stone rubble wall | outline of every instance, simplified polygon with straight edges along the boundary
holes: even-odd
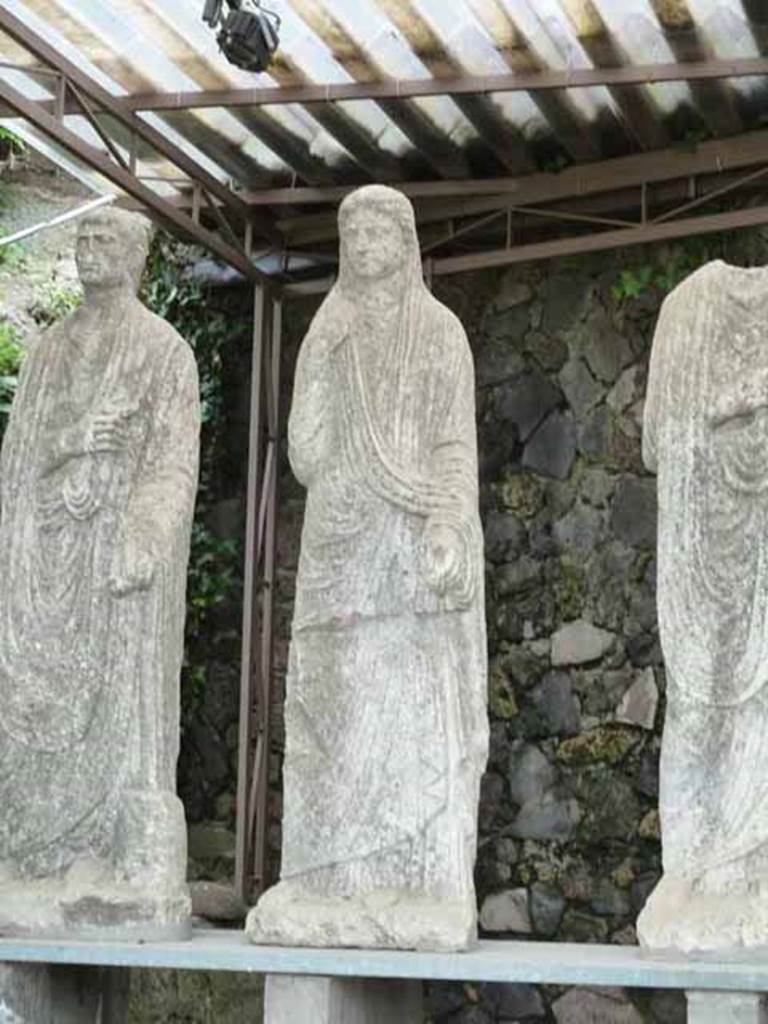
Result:
[[[465,322],[476,360],[482,511],[486,540],[492,753],[483,787],[477,878],[483,932],[486,936],[554,941],[635,943],[634,919],[660,873],[657,766],[664,709],[664,675],[655,616],[655,483],[640,464],[640,428],[651,336],[662,293],[653,288],[633,299],[617,300],[613,293],[623,256],[613,253],[438,280],[435,291]],[[182,737],[180,784],[190,823],[190,877],[228,882],[233,872],[239,670],[234,658],[207,665],[206,683]],[[684,1000],[680,993],[542,988],[526,985],[481,985],[430,985],[429,1012],[433,1024],[684,1024]],[[247,978],[137,971],[133,980],[132,1024],[171,1020],[196,1024],[258,1018],[259,985]],[[233,468],[208,522],[220,538],[241,538],[247,432],[249,351],[232,351],[226,370],[226,414]],[[31,325],[34,294],[72,283],[71,229],[28,255],[26,269],[14,277],[12,266],[0,274],[4,315],[23,330]],[[290,474],[283,450],[280,478],[276,668],[277,690],[284,676],[304,494]],[[67,194],[57,180],[39,179],[24,204],[15,201],[0,220],[6,230],[80,201],[79,189]],[[297,347],[318,301],[306,299],[287,304],[282,411],[286,416]],[[281,718],[275,710],[270,770],[271,864],[275,874],[279,863]],[[248,291],[222,290],[217,302],[248,319]],[[240,607],[220,608],[216,628],[235,636],[240,630]],[[656,246],[632,258],[661,264],[667,251]]]

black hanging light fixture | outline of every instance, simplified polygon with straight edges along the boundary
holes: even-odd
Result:
[[[226,0],[228,11],[223,13],[224,0],[205,0],[203,19],[212,29],[218,29],[217,40],[219,47],[229,62],[247,71],[260,72],[267,68],[278,46],[279,38],[280,19],[277,14],[262,7],[259,0]]]

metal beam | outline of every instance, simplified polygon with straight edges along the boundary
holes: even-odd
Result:
[[[194,159],[173,143],[161,132],[136,115],[123,99],[112,94],[41,38],[21,20],[5,8],[0,6],[0,29],[42,62],[63,75],[105,112],[111,114],[156,151],[164,155],[186,174],[197,181],[241,218],[248,215],[247,206],[225,184],[198,164]],[[257,231],[275,244],[280,244],[281,239],[268,217],[261,216],[255,226]]]
[[[181,110],[210,107],[258,106],[267,104],[307,103],[368,99],[402,99],[441,95],[473,95],[497,92],[531,92],[600,86],[626,86],[678,81],[698,81],[766,75],[768,71],[768,57],[730,59],[717,59],[686,62],[527,72],[482,76],[458,76],[424,79],[389,79],[382,81],[333,84],[305,84],[263,88],[142,93],[125,97],[120,101],[130,110]]]
[[[213,252],[240,272],[249,280],[260,281],[266,278],[242,252],[224,241],[217,235],[197,224],[185,213],[166,201],[128,171],[113,161],[106,155],[88,143],[6,82],[0,79],[0,98],[19,114],[74,156],[84,162],[141,203],[167,225],[185,234]]]
[[[517,205],[548,202],[611,191],[633,186],[742,168],[768,161],[768,130],[760,130],[729,138],[706,141],[689,150],[682,145],[651,152],[572,166],[558,173],[543,172],[530,175],[441,181],[391,183],[393,187],[413,199],[433,199],[508,195]],[[329,188],[283,188],[244,192],[243,197],[252,205],[336,204],[357,186],[334,186]],[[329,218],[325,213],[278,220],[277,227],[289,233],[321,224],[320,217]]]
[[[768,205],[744,210],[714,214],[674,221],[668,221],[629,228],[549,241],[432,260],[433,274],[444,275],[510,265],[515,263],[580,254],[724,231],[757,226],[768,223]]]

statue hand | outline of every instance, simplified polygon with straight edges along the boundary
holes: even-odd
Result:
[[[424,558],[426,582],[431,589],[440,594],[444,594],[459,582],[462,568],[462,547],[459,535],[452,526],[440,523],[432,524],[428,523],[424,534],[425,552]]]
[[[109,589],[113,596],[124,596],[133,592],[148,589],[152,582],[155,570],[154,561],[151,556],[143,546],[134,540],[124,542],[119,548],[113,561],[109,579]]]
[[[111,410],[95,414],[90,420],[86,432],[86,444],[87,450],[94,453],[99,452],[115,452],[122,451],[129,447],[131,440],[130,422],[124,411]]]

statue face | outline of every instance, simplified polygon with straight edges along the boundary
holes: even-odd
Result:
[[[366,279],[384,278],[393,274],[402,264],[404,244],[402,232],[399,224],[388,214],[374,210],[362,208],[354,212],[344,226],[342,232],[346,258],[355,274]]]
[[[82,224],[78,233],[75,254],[80,280],[85,285],[113,285],[119,283],[126,279],[128,259],[125,249],[125,243],[114,226],[107,222],[93,221]]]

